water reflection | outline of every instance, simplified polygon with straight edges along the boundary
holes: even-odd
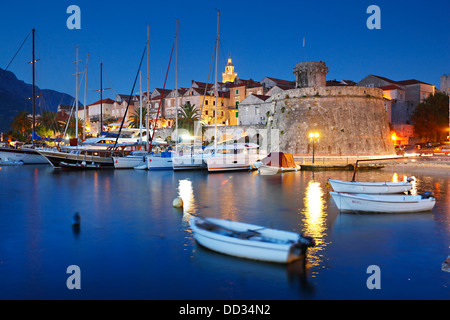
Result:
[[[183,201],[183,212],[186,213],[192,213],[191,210],[193,209],[194,205],[194,195],[192,183],[193,182],[188,179],[182,179],[184,180],[179,180],[178,191],[179,195]]]
[[[304,200],[304,209],[302,210],[303,218],[302,222],[304,235],[312,236],[316,243],[316,247],[309,248],[308,253],[308,262],[313,266],[318,266],[324,257],[322,252],[328,243],[325,241],[327,225],[327,218],[326,207],[324,199],[324,194],[320,183],[311,179],[307,184]]]

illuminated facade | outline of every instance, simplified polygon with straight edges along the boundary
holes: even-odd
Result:
[[[234,82],[235,78],[237,77],[237,73],[235,72],[234,71],[234,66],[230,57],[229,56],[227,65],[225,67],[225,71],[226,72],[222,73],[222,81],[223,83],[230,82]]]

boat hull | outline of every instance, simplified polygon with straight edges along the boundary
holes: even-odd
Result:
[[[301,249],[295,246],[299,238],[298,234],[291,232],[271,229],[255,225],[227,220],[215,219],[211,218],[207,219],[203,219],[196,217],[191,217],[190,222],[196,241],[201,245],[209,249],[225,254],[238,257],[255,260],[278,263],[290,263],[303,257],[306,253],[306,247]],[[268,237],[279,240],[279,243],[267,243],[256,240],[245,240],[228,236],[224,234],[218,234],[201,228],[198,223],[205,220],[209,221],[226,229],[234,230],[238,232],[244,232],[256,229],[261,237]]]
[[[177,171],[178,170],[200,170],[207,169],[206,160],[207,158],[200,154],[199,155],[193,154],[195,155],[177,156],[172,158],[173,162],[173,170]]]
[[[133,168],[142,164],[146,162],[146,158],[142,156],[129,156],[125,157],[113,157],[114,167],[117,169],[133,169]]]
[[[114,168],[113,157],[103,157],[79,154],[75,154],[63,152],[55,151],[39,151],[42,156],[44,156],[51,165],[56,168],[61,168],[60,162],[63,162],[69,164],[77,164],[82,162],[99,164],[103,168]]]
[[[171,157],[148,156],[147,156],[147,168],[152,171],[155,170],[173,170],[172,159]]]
[[[400,193],[410,191],[413,185],[409,182],[358,182],[344,181],[331,179],[327,179],[335,192],[359,193],[374,194],[379,194]]]
[[[25,148],[21,149],[0,148],[0,159],[4,160],[8,159],[11,161],[23,162],[23,164],[48,164],[48,162],[39,152],[34,149]]]
[[[261,164],[258,169],[259,173],[262,175],[272,175],[285,172],[295,172],[299,170],[300,170],[300,167],[299,166],[295,167],[290,167],[286,168],[273,166],[269,166],[264,164]]]
[[[209,172],[231,171],[246,170],[253,170],[253,164],[258,159],[253,159],[247,155],[229,155],[227,156],[214,156],[207,159],[207,168]]]
[[[428,198],[422,198],[419,194],[418,196],[404,195],[388,195],[378,196],[367,194],[350,194],[331,191],[330,193],[335,203],[339,210],[344,211],[370,212],[379,213],[405,213],[431,211],[435,204],[435,198],[432,197]]]

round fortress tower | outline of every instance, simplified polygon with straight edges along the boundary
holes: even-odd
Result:
[[[315,151],[318,156],[373,155],[395,155],[394,146],[390,138],[390,132],[387,113],[384,106],[382,89],[356,86],[326,86],[326,76],[328,68],[324,62],[299,62],[293,70],[296,77],[296,88],[279,92],[271,97],[274,113],[272,119],[268,124],[269,129],[279,129],[279,151],[303,155],[312,155],[312,144],[309,137],[310,132],[319,132],[320,138],[315,144]],[[273,145],[271,150],[275,150]]]

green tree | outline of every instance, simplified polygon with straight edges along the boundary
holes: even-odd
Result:
[[[417,105],[412,117],[412,121],[414,122],[414,132],[416,136],[427,139],[429,141],[440,141],[445,140],[449,125],[449,96],[443,92],[437,92],[433,95],[431,95]]]
[[[11,127],[14,131],[19,132],[22,136],[26,136],[26,133],[30,131],[32,126],[32,121],[28,118],[29,113],[25,111],[20,111],[13,119],[12,124],[11,122]]]
[[[130,123],[129,127],[134,128],[139,128],[140,126],[140,108],[137,108],[129,118],[130,122]],[[146,119],[147,109],[143,107],[142,110],[142,127],[145,128],[146,128]]]
[[[178,127],[184,129],[188,130],[192,136],[194,133],[194,128],[195,122],[199,120],[199,111],[195,106],[195,104],[191,105],[189,101],[182,105],[181,105],[179,110],[178,111]]]
[[[54,112],[46,110],[47,111],[43,111],[41,116],[39,120],[39,126],[42,127],[41,130],[43,132],[50,133],[54,135],[58,134],[61,130],[62,129],[62,125],[58,118],[58,116],[56,112]]]

